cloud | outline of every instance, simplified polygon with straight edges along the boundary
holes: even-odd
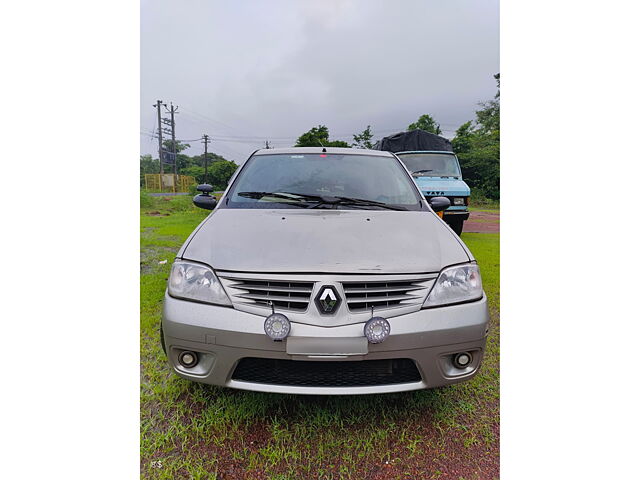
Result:
[[[377,137],[405,127],[423,113],[431,113],[442,125],[448,135],[463,122],[472,119],[478,102],[492,97],[495,92],[493,74],[499,71],[498,1],[437,0],[396,2],[364,0],[206,2],[186,1],[160,1],[142,3],[141,52],[141,131],[154,128],[154,112],[151,106],[157,98],[173,102],[184,107],[177,121],[178,137],[191,139],[206,133],[224,140],[215,142],[213,148],[236,161],[242,161],[268,137],[276,145],[291,145],[300,134],[317,124],[326,124],[334,137],[339,136],[347,140],[370,124]],[[148,137],[141,136],[141,153],[152,153],[155,147]],[[195,143],[192,154],[200,151]]]

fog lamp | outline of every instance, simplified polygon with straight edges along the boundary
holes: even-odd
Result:
[[[466,352],[461,352],[463,353],[459,353],[454,356],[453,361],[454,365],[458,368],[466,368],[471,362],[472,358],[471,354]]]
[[[365,323],[364,329],[364,333],[369,342],[374,344],[381,343],[389,336],[390,332],[390,324],[385,318],[381,317],[373,317]]]
[[[264,326],[264,330],[268,337],[275,341],[281,341],[289,335],[291,326],[289,319],[285,315],[278,313],[273,313],[265,319]]]
[[[184,351],[179,355],[178,359],[181,365],[187,368],[190,368],[196,365],[198,361],[198,357],[196,353],[189,351]]]

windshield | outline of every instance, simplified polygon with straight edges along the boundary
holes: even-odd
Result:
[[[410,172],[419,172],[419,176],[436,176],[441,177],[445,176],[452,177],[460,177],[461,175],[458,163],[454,155],[452,154],[426,153],[411,153],[407,154],[399,154],[398,156]]]
[[[383,209],[385,205],[393,205],[408,209],[421,209],[420,198],[411,180],[397,160],[393,157],[344,154],[317,154],[287,154],[257,155],[250,158],[230,190],[227,206],[234,208],[291,208],[302,207],[352,209]],[[336,199],[358,199],[357,203]],[[331,199],[331,202],[323,202],[323,199]]]

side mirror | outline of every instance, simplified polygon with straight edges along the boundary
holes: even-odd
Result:
[[[438,197],[433,197],[428,201],[431,208],[436,212],[444,211],[451,206],[450,200],[446,197],[436,196]]]
[[[209,210],[213,210],[217,205],[217,201],[215,197],[208,194],[209,193],[203,193],[205,194],[200,194],[193,197],[193,202],[197,207]]]
[[[197,195],[193,198],[193,202],[197,207],[209,210],[213,210],[217,205],[217,201],[215,197],[210,195],[213,190],[212,185],[206,184],[201,184],[197,186],[197,191],[203,192],[201,194]]]
[[[209,184],[201,184],[197,186],[196,190],[202,192],[205,194],[207,194],[213,192],[213,186]]]

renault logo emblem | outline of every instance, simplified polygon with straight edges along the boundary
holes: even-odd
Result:
[[[322,314],[331,314],[335,313],[338,309],[341,302],[339,294],[334,286],[329,285],[321,287],[319,292],[315,299],[315,302],[319,312]]]

